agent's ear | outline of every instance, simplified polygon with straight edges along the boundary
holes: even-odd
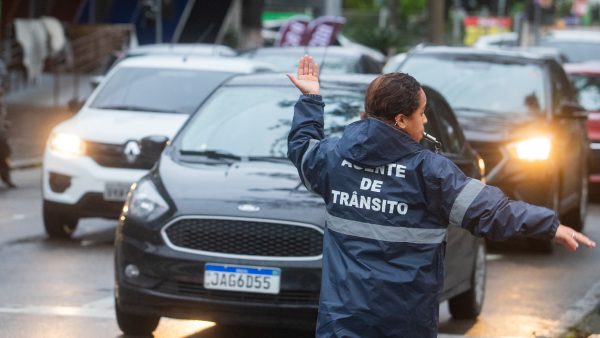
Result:
[[[405,115],[401,114],[397,114],[395,117],[395,126],[401,129],[405,129],[407,126],[407,118]]]

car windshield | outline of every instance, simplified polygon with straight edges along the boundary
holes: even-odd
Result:
[[[357,73],[358,71],[356,58],[328,55],[327,54],[323,64],[323,55],[317,55],[313,57],[319,62],[320,71],[323,73],[332,74],[340,74]],[[277,71],[289,72],[297,68],[298,62],[301,56],[281,54],[266,54],[258,53],[250,57],[256,60],[272,65],[275,69]]]
[[[585,109],[589,111],[600,111],[600,76],[571,75],[571,79],[578,92],[580,102]]]
[[[234,86],[220,88],[193,116],[180,135],[180,152],[188,154],[199,153],[203,154],[216,152],[230,156],[282,158],[287,158],[287,137],[291,127],[294,106],[298,98],[298,91],[294,89],[269,86]],[[340,136],[346,125],[358,119],[363,107],[364,95],[356,91],[327,89],[327,95],[323,97],[325,104],[325,136]]]
[[[109,77],[107,81],[91,104],[91,108],[104,109],[113,109],[133,111],[158,112],[189,114],[193,113],[204,99],[222,82],[233,74],[228,72],[222,72],[201,70],[122,67]]]
[[[598,59],[600,54],[600,43],[596,42],[570,41],[546,40],[540,43],[541,46],[557,48],[561,53],[565,55],[570,63],[580,63]]]
[[[401,71],[411,74],[424,85],[429,85],[440,92],[454,109],[458,116],[486,115],[496,117],[520,119],[528,115],[541,115],[545,110],[544,77],[540,66],[533,64],[529,64],[505,62],[491,62],[480,58],[462,57],[413,56],[408,58],[401,67]]]

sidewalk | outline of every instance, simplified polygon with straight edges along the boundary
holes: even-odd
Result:
[[[9,142],[12,148],[12,168],[17,169],[41,165],[45,143],[53,127],[73,115],[68,109],[68,102],[77,94],[81,99],[87,97],[91,92],[91,87],[89,83],[89,76],[80,77],[77,93],[75,92],[75,84],[72,75],[62,75],[59,79],[60,88],[55,93],[55,77],[51,74],[43,74],[36,84],[7,94],[5,100],[7,106],[8,118],[12,125],[9,134]]]

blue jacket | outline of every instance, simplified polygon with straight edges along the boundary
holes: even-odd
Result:
[[[316,337],[410,337],[437,337],[439,299],[443,284],[443,265],[447,226],[460,226],[475,235],[500,240],[519,235],[551,239],[559,223],[554,211],[517,201],[509,201],[499,189],[467,177],[448,159],[425,149],[406,134],[376,119],[368,118],[348,125],[341,138],[325,138],[323,127],[323,103],[320,95],[302,95],[296,104],[292,126],[288,139],[288,155],[297,168],[304,185],[324,199],[327,211],[327,226],[324,234],[322,281]]]

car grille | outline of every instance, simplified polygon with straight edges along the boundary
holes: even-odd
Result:
[[[126,145],[100,143],[87,141],[86,144],[86,154],[94,160],[98,165],[105,167],[135,169],[151,169],[155,162],[140,155],[130,162],[124,152],[125,146]]]
[[[280,257],[312,257],[321,255],[323,235],[321,231],[314,228],[290,224],[245,220],[225,219],[181,219],[165,227],[164,234],[170,243],[178,248],[197,250],[206,252],[253,256]]]
[[[486,173],[488,173],[501,162],[504,156],[500,150],[500,146],[494,143],[474,142],[469,142],[471,146],[476,150],[483,159],[485,163]]]
[[[160,284],[156,290],[160,292],[177,295],[199,297],[206,300],[223,301],[234,301],[247,302],[264,303],[296,305],[317,305],[319,298],[319,291],[289,290],[281,290],[279,294],[267,294],[210,290],[205,289],[201,283],[178,281],[170,280]]]

